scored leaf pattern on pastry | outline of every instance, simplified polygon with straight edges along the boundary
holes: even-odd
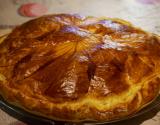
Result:
[[[160,47],[160,42],[158,36],[147,33],[137,28],[135,28],[129,23],[119,19],[84,17],[68,14],[55,14],[41,17],[30,21],[16,28],[0,45],[0,73],[6,77],[6,85],[15,90],[23,92],[23,94],[35,99],[38,99],[49,102],[45,105],[47,109],[38,109],[43,112],[47,110],[58,115],[63,118],[66,118],[66,114],[60,115],[57,113],[52,111],[51,107],[56,106],[61,109],[61,106],[67,105],[66,110],[72,111],[72,109],[83,111],[83,105],[88,106],[85,113],[89,113],[86,117],[103,120],[132,113],[138,110],[145,104],[152,100],[156,95],[159,88],[159,64],[160,57],[159,53]],[[28,102],[23,104],[29,109],[26,105],[36,106]],[[67,113],[69,118],[73,119],[72,113]],[[84,117],[77,113],[77,119]],[[110,110],[114,110],[112,115],[108,115]],[[99,116],[97,112],[103,113]],[[62,111],[57,109],[57,112]],[[24,96],[21,101],[25,99]],[[41,102],[40,105],[44,105]],[[95,112],[92,114],[89,112]]]

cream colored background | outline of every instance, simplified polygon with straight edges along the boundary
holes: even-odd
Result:
[[[31,2],[35,1],[44,4],[48,7],[48,14],[51,13],[78,13],[83,15],[104,16],[113,17],[117,17],[125,19],[130,21],[137,26],[154,33],[160,34],[160,5],[143,5],[139,3],[135,2],[137,0],[0,0],[0,26],[13,25],[18,25],[28,20],[32,19],[33,18],[22,17],[18,15],[16,10],[18,9],[20,5],[26,2]],[[160,105],[159,107],[137,119],[135,119],[121,123],[113,124],[116,125],[160,125]],[[15,119],[9,116],[4,112],[0,109],[0,125],[20,125],[21,123]],[[11,29],[6,29],[2,28],[4,29],[0,29],[0,34],[3,34],[7,32]]]

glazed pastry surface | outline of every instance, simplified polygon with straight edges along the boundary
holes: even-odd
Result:
[[[133,27],[130,23],[120,19],[88,17],[83,17],[78,15],[64,14],[57,14],[53,15],[48,15],[27,22],[14,29],[0,44],[0,94],[10,103],[26,110],[34,114],[56,120],[71,121],[83,121],[87,120],[98,121],[106,121],[127,116],[132,114],[138,111],[153,100],[158,94],[160,87],[160,41],[159,36],[146,32],[138,28]]]

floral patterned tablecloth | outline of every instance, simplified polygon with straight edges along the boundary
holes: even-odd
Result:
[[[28,20],[32,19],[36,17],[44,14],[57,13],[78,13],[84,15],[102,16],[115,17],[122,18],[128,20],[138,27],[141,27],[146,30],[157,34],[160,34],[160,0],[4,0],[0,0],[0,33],[1,35],[9,32],[11,28],[12,28]],[[153,110],[145,114],[140,117],[130,120],[113,124],[111,125],[160,125],[160,104],[159,106]],[[0,110],[0,125],[25,125],[25,124],[10,116],[6,113],[4,111]]]

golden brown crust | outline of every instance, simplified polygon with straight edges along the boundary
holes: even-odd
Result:
[[[83,17],[76,15],[62,14],[44,16],[30,21],[14,29],[0,45],[0,93],[7,101],[25,109],[30,112],[47,117],[47,118],[71,121],[82,121],[86,120],[101,121],[105,121],[126,116],[138,111],[147,104],[151,102],[158,94],[160,86],[159,71],[160,73],[160,57],[159,53],[160,49],[160,40],[158,36],[146,32],[132,26],[131,24],[119,19],[87,17]]]

